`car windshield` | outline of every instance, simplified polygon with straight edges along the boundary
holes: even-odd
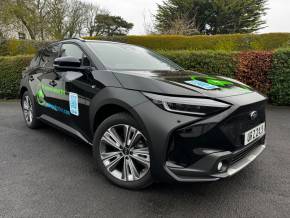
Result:
[[[173,62],[153,52],[141,47],[126,44],[106,42],[87,42],[88,45],[107,69],[114,70],[133,70],[140,71],[144,70],[159,71],[173,71],[179,70],[183,69]]]

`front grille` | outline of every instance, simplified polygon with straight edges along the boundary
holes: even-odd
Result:
[[[250,105],[244,106],[240,108],[236,111],[227,119],[220,125],[220,129],[224,134],[230,142],[230,143],[236,147],[238,147],[243,146],[244,136],[243,134],[247,131],[255,127],[264,122],[265,122],[265,104],[258,103]],[[255,120],[251,120],[249,115],[252,111],[256,111],[258,112],[258,116]]]
[[[196,148],[212,148],[234,152],[238,152],[237,155],[233,159],[234,162],[238,161],[247,155],[251,151],[250,148],[254,149],[253,144],[262,144],[265,137],[258,140],[259,142],[254,142],[247,146],[244,146],[244,133],[264,122],[265,122],[265,102],[260,102],[240,107],[221,122],[217,124],[215,123],[207,123],[200,125],[193,124],[177,130],[172,134],[167,155],[167,159],[173,162],[186,167],[194,163],[203,157],[204,155],[194,151]],[[249,114],[253,111],[257,111],[258,115],[257,119],[251,121]]]
[[[255,142],[252,144],[248,146],[242,150],[237,152],[234,155],[231,160],[231,164],[234,164],[238,162],[244,158],[255,149],[261,145],[263,144],[264,140],[264,138],[263,138],[261,139],[260,139],[256,142]]]

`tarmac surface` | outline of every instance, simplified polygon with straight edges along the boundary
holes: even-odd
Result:
[[[18,102],[0,102],[0,217],[290,217],[290,108],[267,106],[267,142],[268,146],[264,153],[245,169],[238,174],[230,178],[210,183],[180,184],[155,184],[143,191],[130,191],[119,188],[111,184],[96,170],[92,160],[91,147],[86,144],[50,127],[45,127],[38,130],[30,130],[25,125]]]

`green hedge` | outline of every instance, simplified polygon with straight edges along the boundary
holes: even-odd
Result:
[[[49,43],[49,42],[38,41],[34,40],[18,40],[12,39],[14,40],[8,40],[0,41],[0,56],[11,56],[22,55],[35,54],[37,50]]]
[[[234,52],[212,51],[189,51],[159,51],[158,53],[165,56],[181,66],[188,69],[209,74],[216,74],[231,77],[235,77],[235,70],[237,62],[237,58],[236,57],[238,53]]]
[[[226,51],[238,51],[261,50],[273,50],[278,48],[283,47],[289,46],[290,40],[290,33],[271,33],[267,34],[237,34],[221,35],[207,36],[203,35],[193,36],[160,35],[138,36],[128,36],[106,37],[83,37],[86,39],[95,39],[104,40],[115,41],[138,45],[146,47],[155,50],[213,50],[217,51],[221,50]]]
[[[93,39],[115,41],[138,45],[146,47],[155,50],[197,50],[228,51],[239,51],[262,50],[266,51],[273,50],[278,48],[290,46],[290,33],[272,33],[268,34],[243,34],[221,35],[207,36],[203,35],[193,36],[158,35],[140,36],[127,36],[105,37],[83,37],[87,39]],[[41,47],[47,43],[46,42],[27,40],[8,40],[0,42],[0,56],[8,56],[29,54],[33,54]]]
[[[186,69],[211,74],[223,75],[244,80],[243,82],[247,83],[259,89],[263,92],[268,94],[271,102],[278,105],[290,105],[290,49],[280,49],[273,52],[242,52],[198,51],[158,51],[163,55],[171,59]],[[32,57],[33,56],[0,57],[0,98],[16,98],[18,94],[19,84],[22,70],[28,65]],[[262,83],[270,87],[265,90]]]
[[[269,96],[272,102],[273,103],[279,105],[290,105],[290,49],[282,49],[276,51],[273,56],[273,60],[272,69],[269,73],[269,76],[272,83],[272,87],[270,91]]]
[[[238,79],[245,83],[254,87],[264,94],[268,94],[270,102],[276,105],[283,105],[290,106],[290,49],[281,49],[271,52],[259,52],[255,51],[251,52],[225,52],[203,51],[161,51],[159,53],[174,61],[186,69],[204,73],[222,75]]]
[[[26,66],[28,66],[32,58],[32,56],[15,56],[11,57],[0,57],[0,99],[11,99],[16,98],[18,97],[18,93],[21,76],[21,72],[24,70]]]

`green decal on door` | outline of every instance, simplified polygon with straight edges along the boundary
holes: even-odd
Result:
[[[41,105],[45,105],[46,101],[45,103],[44,96],[44,94],[42,89],[38,89],[40,90],[36,93],[36,99],[38,104]]]
[[[36,94],[36,100],[38,104],[44,107],[48,108],[57,112],[63,113],[64,114],[68,116],[69,116],[72,114],[67,110],[51,103],[45,101],[45,96],[43,90],[52,92],[56,94],[63,95],[64,95],[65,91],[64,90],[51,87],[42,84]]]
[[[65,90],[58,88],[52,87],[44,84],[40,85],[42,86],[42,90],[53,93],[59,95],[64,95],[66,94]]]

